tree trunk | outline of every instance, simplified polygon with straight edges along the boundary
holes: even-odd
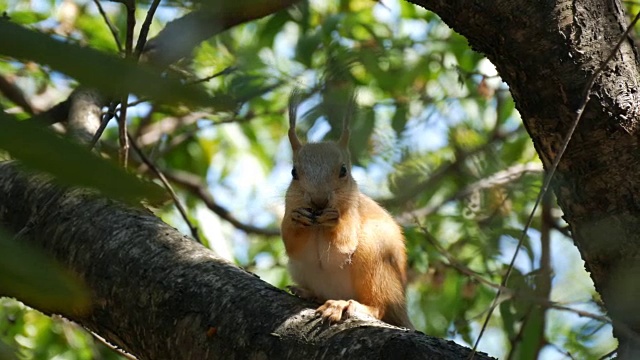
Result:
[[[640,294],[640,150],[638,143],[638,57],[633,39],[627,38],[603,72],[596,80],[591,97],[580,123],[559,166],[552,184],[566,220],[570,225],[574,241],[614,323],[614,334],[619,340],[618,355],[622,358],[640,358],[640,343],[636,334],[640,332],[640,312],[637,304]],[[608,56],[628,26],[621,1],[610,0],[544,1],[508,0],[483,1],[411,0],[415,3],[436,13],[452,28],[467,38],[472,48],[483,53],[491,60],[510,89],[525,125],[544,164],[548,168],[558,152],[583,100],[583,93],[588,80]]]
[[[0,163],[0,224],[15,232],[21,231],[21,238],[42,248],[84,280],[92,292],[93,307],[88,314],[68,313],[62,314],[97,333],[112,343],[142,359],[323,359],[347,358],[352,359],[467,359],[470,350],[452,342],[393,327],[373,319],[353,319],[337,325],[324,326],[310,308],[314,306],[271,286],[239,268],[216,257],[212,252],[173,229],[144,209],[134,209],[83,190],[63,190],[43,176],[26,175],[15,163]],[[488,359],[486,355],[476,353],[475,359]]]

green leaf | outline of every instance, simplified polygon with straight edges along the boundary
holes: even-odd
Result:
[[[31,60],[51,67],[76,79],[85,86],[99,89],[107,95],[116,96],[126,93],[131,93],[152,98],[161,102],[173,103],[182,102],[193,105],[212,106],[219,110],[228,110],[233,108],[234,104],[229,98],[221,97],[212,98],[197,86],[186,86],[176,79],[162,77],[159,72],[93,49],[62,42],[41,33],[30,30],[5,20],[0,20],[0,53],[20,59]]]
[[[28,121],[18,121],[0,111],[0,148],[9,151],[11,155],[29,167],[46,172],[52,175],[62,184],[95,188],[107,196],[121,200],[132,202],[144,197],[152,202],[159,202],[166,198],[164,191],[153,183],[143,182],[134,176],[127,173],[116,164],[93,154],[81,145],[62,138],[48,130],[35,125]]]
[[[13,240],[5,231],[0,230],[0,294],[16,298],[41,310],[53,312],[68,312],[81,313],[88,310],[90,305],[90,298],[89,293],[79,279],[63,268],[49,257],[35,248],[24,243]]]
[[[13,21],[20,24],[29,24],[41,21],[47,18],[50,14],[41,13],[30,11],[17,11],[9,13],[9,18]]]

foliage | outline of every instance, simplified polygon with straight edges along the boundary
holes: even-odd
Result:
[[[336,138],[343,113],[345,88],[356,87],[359,109],[352,122],[351,150],[360,189],[378,199],[401,221],[406,233],[410,265],[409,305],[411,318],[421,331],[473,346],[541,185],[540,165],[506,88],[487,59],[469,49],[466,40],[452,31],[434,15],[405,2],[352,0],[303,2],[262,19],[237,26],[202,43],[189,58],[178,63],[162,75],[114,57],[117,48],[94,2],[39,2],[32,9],[25,0],[0,0],[11,20],[0,21],[0,28],[23,35],[21,43],[0,38],[0,76],[23,93],[31,110],[3,92],[0,107],[23,120],[64,100],[80,81],[111,93],[130,92],[150,98],[130,108],[127,116],[133,139],[173,183],[203,241],[220,254],[280,287],[290,282],[285,270],[286,259],[280,238],[266,234],[278,227],[290,167],[285,110],[291,88],[302,87],[305,98],[299,132],[314,141]],[[548,203],[536,217],[516,262],[516,271],[479,347],[493,356],[519,358],[597,358],[615,348],[610,325],[602,321],[597,296],[555,207]],[[0,339],[19,351],[20,358],[114,358],[73,324],[48,318],[6,299],[0,305]],[[195,176],[210,191],[215,205],[227,209],[238,223],[233,227],[225,216],[174,175],[179,173]],[[150,33],[152,37],[169,21],[191,10],[184,2],[169,2],[159,9]],[[126,29],[126,12],[122,4],[101,2],[123,42]],[[57,144],[28,132],[15,133],[32,146],[36,159]],[[102,156],[116,158],[118,131],[112,124],[102,138]],[[165,220],[187,231],[184,221],[170,203],[158,211]],[[97,159],[84,156],[72,164],[78,180]],[[134,156],[129,170],[143,176],[152,176],[147,166]],[[27,156],[11,150],[11,142],[0,137],[0,147],[23,161]],[[136,15],[141,24],[150,4],[139,2]],[[38,48],[35,42],[44,38],[53,48]],[[581,318],[566,307],[595,315]],[[199,92],[187,87],[194,82],[201,82]],[[59,54],[58,46],[74,54]],[[246,231],[249,224],[259,230]]]

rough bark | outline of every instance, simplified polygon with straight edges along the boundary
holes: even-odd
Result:
[[[640,312],[637,305],[640,294],[640,210],[640,151],[638,141],[638,57],[632,39],[626,39],[593,87],[593,94],[567,151],[559,165],[553,186],[566,220],[570,225],[575,243],[614,323],[614,334],[620,341],[618,355],[622,358],[640,358],[640,343],[636,340],[640,331]],[[437,14],[453,29],[467,38],[474,49],[485,54],[496,66],[501,76],[509,86],[525,125],[544,164],[548,168],[555,157],[583,99],[582,94],[588,79],[606,58],[626,29],[627,23],[621,1],[610,0],[546,1],[506,0],[485,1],[411,0]]]
[[[333,359],[338,358],[361,359],[465,359],[471,351],[452,342],[393,327],[373,319],[354,319],[329,327],[322,324],[309,307],[313,305],[296,298],[262,281],[255,276],[216,257],[213,253],[164,223],[144,209],[134,209],[83,190],[63,190],[43,176],[26,175],[15,163],[0,163],[0,224],[21,234],[20,239],[37,245],[81,277],[92,291],[93,307],[88,314],[69,313],[61,314],[90,329],[114,344],[142,359]],[[487,359],[487,355],[477,354],[475,359]]]

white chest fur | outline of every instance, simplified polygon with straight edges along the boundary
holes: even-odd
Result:
[[[352,269],[352,255],[356,248],[350,249],[347,253],[339,251],[335,246],[331,246],[331,243],[325,239],[323,232],[320,229],[314,239],[308,242],[306,247],[302,251],[299,257],[294,260],[289,260],[289,269],[294,281],[300,286],[310,290],[323,301],[330,299],[334,300],[339,299],[346,300],[356,298],[355,290],[353,286],[351,273]]]

